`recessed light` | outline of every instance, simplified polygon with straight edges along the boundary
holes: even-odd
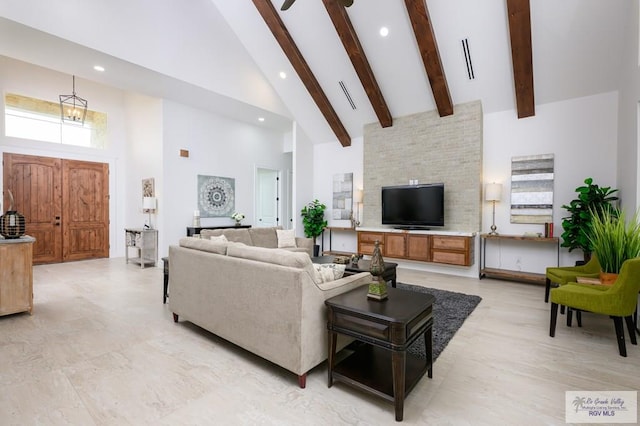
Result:
[[[105,70],[105,68],[99,65],[96,65],[92,68],[95,70],[100,72],[104,72]]]
[[[381,27],[379,31],[380,36],[384,37],[388,36],[389,32],[389,29],[386,27]]]
[[[282,72],[279,72],[279,75],[281,79],[286,79],[287,75],[284,71],[280,71]]]
[[[263,122],[265,121],[265,118],[264,117],[260,117],[259,116],[258,121]]]

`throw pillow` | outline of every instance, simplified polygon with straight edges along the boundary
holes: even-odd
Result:
[[[343,277],[345,271],[346,265],[342,264],[314,264],[315,268],[319,274],[323,283],[333,281],[339,279]]]
[[[280,230],[278,229],[276,230],[278,242],[278,248],[285,248],[296,247],[295,232],[293,229],[289,230]]]
[[[210,236],[210,240],[214,242],[220,243],[224,243],[228,242],[228,240],[225,235],[221,235],[219,236]]]

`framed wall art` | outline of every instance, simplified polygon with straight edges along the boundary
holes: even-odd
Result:
[[[226,177],[198,175],[198,208],[201,217],[229,217],[233,214],[235,207],[235,179]]]
[[[549,154],[540,155],[513,157],[512,162],[511,195],[511,223],[532,224],[542,224],[553,221],[553,199],[554,177],[554,154]]]
[[[155,197],[155,185],[154,178],[142,178],[142,204],[144,207],[144,199],[147,197]],[[152,209],[147,209],[143,208],[143,213],[150,213]]]
[[[333,174],[333,191],[332,218],[338,220],[348,220],[351,218],[352,210],[353,188],[353,173]]]

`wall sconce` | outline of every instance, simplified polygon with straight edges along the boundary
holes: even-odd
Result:
[[[363,190],[361,189],[355,189],[353,192],[353,204],[354,202],[356,209],[356,213],[354,217],[353,212],[352,210],[352,216],[351,220],[352,224],[352,228],[355,228],[360,225],[359,214],[359,205],[362,203],[363,199]]]
[[[502,184],[498,183],[491,183],[485,185],[485,201],[489,201],[492,202],[493,210],[493,216],[492,222],[491,231],[488,235],[497,235],[495,221],[495,203],[501,201],[502,189]]]
[[[149,222],[148,227],[153,230],[153,227],[151,221],[151,213],[155,213],[156,209],[156,197],[143,197],[143,212],[145,212],[149,214]]]

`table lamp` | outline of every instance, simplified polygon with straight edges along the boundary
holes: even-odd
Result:
[[[502,189],[502,184],[498,183],[491,183],[485,185],[485,201],[489,201],[492,202],[493,211],[492,216],[492,220],[491,231],[488,235],[497,235],[495,221],[495,203],[501,201]]]
[[[143,197],[143,210],[149,214],[149,229],[153,229],[151,221],[151,213],[155,213],[156,207],[156,197]]]

